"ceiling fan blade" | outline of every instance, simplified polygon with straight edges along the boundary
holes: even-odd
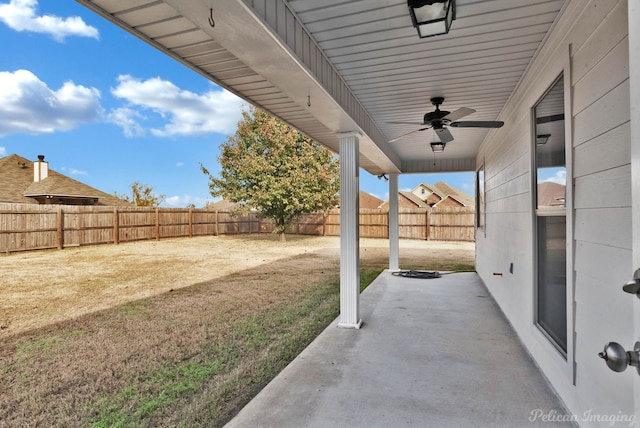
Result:
[[[452,122],[456,121],[461,118],[476,112],[476,110],[470,108],[464,107],[462,107],[455,111],[450,113],[446,116],[443,118]]]
[[[465,127],[486,128],[499,128],[503,126],[505,122],[499,121],[459,121],[457,122],[453,122],[449,124],[449,126],[456,127]]]
[[[423,131],[430,128],[426,127],[428,128],[424,128],[412,131],[395,138],[388,141],[390,143],[392,143],[409,136],[421,131]]]
[[[391,122],[385,122],[388,124],[400,124],[415,125],[419,126],[423,125],[427,125],[423,122],[415,122],[397,121],[393,121]]]
[[[439,138],[442,143],[447,143],[454,140],[453,136],[452,135],[448,129],[444,128],[440,128],[435,130],[438,135]]]

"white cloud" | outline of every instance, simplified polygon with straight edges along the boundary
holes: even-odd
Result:
[[[562,185],[566,185],[566,172],[565,170],[561,170],[556,172],[556,174],[552,177],[543,180],[543,182],[551,182],[556,183]]]
[[[6,148],[2,147],[0,147],[0,156],[2,156],[6,155]]]
[[[66,18],[50,15],[45,15],[37,16],[36,11],[38,4],[38,0],[12,0],[7,4],[0,4],[0,21],[4,22],[9,27],[17,31],[26,31],[47,34],[60,42],[64,41],[65,37],[72,36],[90,37],[98,39],[99,35],[98,30],[94,27],[87,25],[81,18],[76,16]]]
[[[122,122],[112,121],[125,129],[125,134],[135,124],[136,129],[142,129],[140,112],[134,110],[134,106],[140,109],[152,111],[166,122],[162,129],[153,128],[149,131],[154,135],[162,137],[178,135],[191,135],[213,133],[219,133],[228,134],[234,132],[237,123],[241,118],[241,108],[244,102],[239,98],[225,90],[213,90],[200,94],[181,89],[171,82],[157,78],[149,79],[142,81],[129,75],[120,75],[117,87],[112,89],[113,95],[126,100],[129,104],[126,111],[126,122],[130,128],[124,128]]]
[[[194,204],[196,207],[201,207],[205,206],[207,202],[211,202],[211,200],[206,198],[198,197],[188,195],[176,196],[167,197],[162,205],[169,207],[185,207],[190,204]]]
[[[102,108],[99,101],[100,93],[97,89],[76,85],[72,82],[65,82],[59,90],[52,90],[34,74],[27,70],[18,70],[14,72],[0,72],[0,136],[15,133],[39,134],[70,130],[83,123],[89,123],[100,119],[102,114]]]
[[[80,175],[84,176],[88,175],[86,171],[79,170],[74,168],[70,168],[62,167],[61,170],[67,174],[70,175]]]
[[[144,129],[136,119],[144,119],[143,115],[136,111],[126,107],[120,107],[112,110],[107,116],[107,120],[121,127],[126,137],[131,138],[144,136],[146,133]]]

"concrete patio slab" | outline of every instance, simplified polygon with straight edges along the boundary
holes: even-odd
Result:
[[[335,321],[240,412],[226,427],[500,427],[573,426],[565,417],[566,412],[530,358],[477,275],[473,273],[454,273],[435,279],[402,278],[385,271],[361,294],[361,314],[365,326],[360,330],[339,329]]]

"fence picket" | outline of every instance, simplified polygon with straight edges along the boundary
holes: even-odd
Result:
[[[212,236],[227,234],[268,233],[274,231],[274,224],[268,220],[260,219],[255,212],[235,217],[231,212],[204,209],[176,209],[172,208],[75,206],[12,204],[0,203],[0,252],[10,252],[52,248],[64,248],[82,245],[115,244],[140,240],[155,240],[179,237]],[[467,207],[445,207],[436,209],[400,209],[399,214],[399,237],[407,239],[420,239],[474,241],[475,237],[475,210]],[[313,213],[302,216],[290,229],[305,235],[340,236],[340,220],[339,209],[325,213]],[[389,238],[389,211],[377,209],[361,209],[360,214],[360,236],[364,238]]]

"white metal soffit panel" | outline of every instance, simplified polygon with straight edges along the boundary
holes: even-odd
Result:
[[[388,123],[394,121],[421,122],[424,114],[435,109],[429,99],[438,96],[446,98],[441,110],[454,111],[463,106],[477,111],[462,120],[498,120],[501,111],[562,8],[564,1],[528,0],[456,0],[456,18],[448,35],[420,39],[411,24],[406,0],[334,1],[288,0],[288,4],[382,132],[389,140],[421,127]],[[445,169],[465,169],[455,160],[474,158],[480,145],[489,131],[485,129],[449,128],[455,139],[447,145],[444,153],[434,155],[429,146],[430,141],[440,141],[431,129],[419,132],[392,144],[402,162],[403,172]]]
[[[457,17],[448,35],[421,40],[412,26],[405,0],[76,0],[136,35],[204,76],[283,119],[333,150],[338,151],[338,132],[359,131],[364,135],[361,145],[361,166],[372,173],[474,170],[477,151],[488,130],[451,128],[455,140],[448,144],[444,153],[433,156],[428,144],[434,137],[431,130],[418,133],[394,143],[387,141],[420,127],[388,123],[394,121],[421,122],[424,114],[435,109],[428,100],[435,96],[446,97],[441,110],[453,111],[461,107],[470,107],[477,111],[464,120],[499,120],[501,109],[513,91],[562,7],[564,0],[457,0]],[[208,26],[209,9],[213,9],[215,27]]]

